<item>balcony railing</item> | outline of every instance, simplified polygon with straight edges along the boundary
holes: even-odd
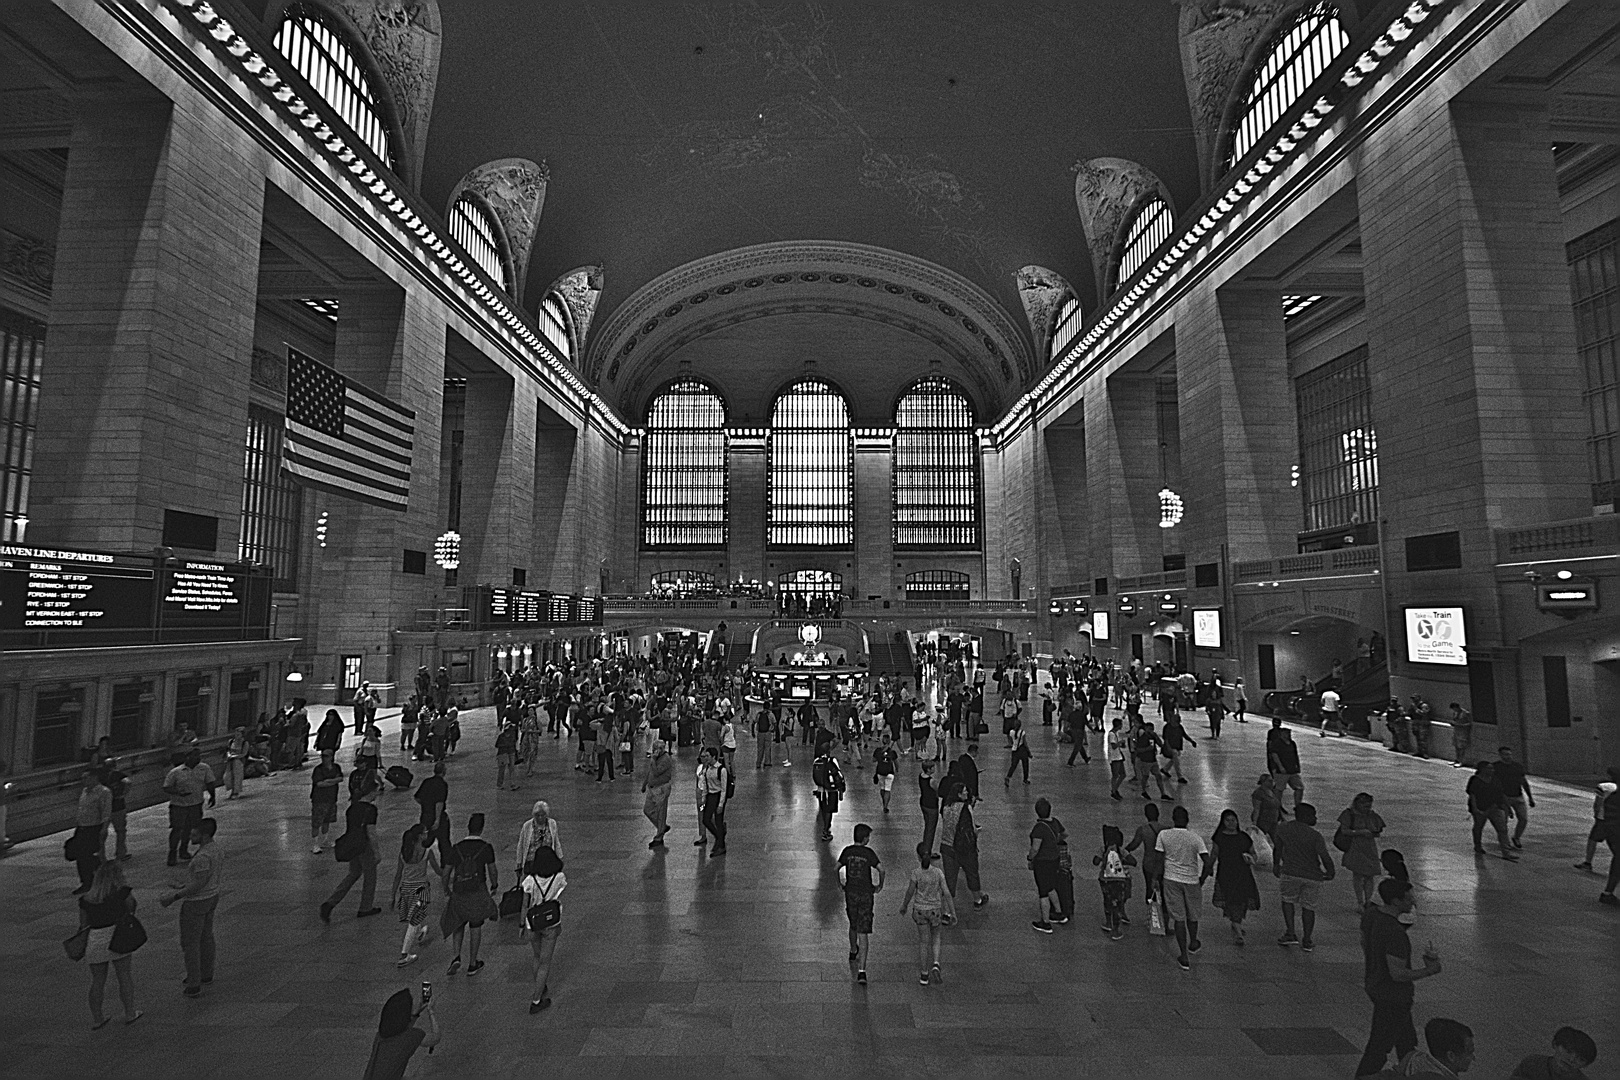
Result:
[[[1134,591],[1165,588],[1185,587],[1187,583],[1187,571],[1179,570],[1131,576],[1119,577],[1115,591],[1122,593]]]
[[[415,619],[412,629],[418,632],[434,632],[444,630],[469,630],[473,629],[472,611],[468,608],[420,608],[415,610]]]
[[[1278,559],[1237,562],[1233,568],[1233,582],[1240,583],[1317,576],[1360,575],[1378,571],[1380,564],[1378,547],[1352,547],[1329,551],[1287,556]]]
[[[603,603],[606,614],[637,614],[651,612],[724,613],[734,611],[776,613],[776,603],[773,599],[723,597],[674,599],[618,596],[606,598]],[[846,614],[914,614],[932,612],[981,612],[1024,613],[1033,612],[1032,602],[1026,599],[978,599],[972,600],[845,600],[840,609]]]
[[[1551,522],[1522,528],[1497,530],[1497,562],[1511,562],[1557,557],[1561,555],[1596,555],[1620,553],[1620,516],[1602,515],[1590,518],[1559,522]]]

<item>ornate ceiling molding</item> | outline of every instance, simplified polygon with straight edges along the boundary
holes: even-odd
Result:
[[[584,343],[587,339],[588,331],[605,285],[605,271],[601,265],[586,265],[569,271],[557,278],[547,289],[547,293],[556,292],[568,306],[573,318],[576,338],[576,354],[583,351]]]
[[[1035,344],[1037,356],[1046,357],[1057,311],[1066,297],[1077,296],[1072,287],[1062,276],[1047,268],[1033,264],[1022,267],[1015,275],[1015,280]]]
[[[734,249],[688,263],[653,279],[616,308],[590,345],[584,370],[589,380],[617,393],[624,408],[652,371],[678,348],[718,328],[765,315],[792,312],[823,312],[872,319],[905,329],[938,345],[962,366],[985,395],[982,405],[995,411],[1036,376],[1029,343],[1013,319],[987,292],[957,273],[923,259],[886,249],[837,241],[793,241]]]
[[[514,280],[514,298],[521,302],[533,241],[540,219],[549,180],[547,164],[520,158],[505,158],[488,162],[469,171],[452,190],[446,208],[454,206],[457,197],[464,191],[473,191],[497,217],[509,248]]]
[[[1201,191],[1210,192],[1219,174],[1216,156],[1222,152],[1221,125],[1245,72],[1250,54],[1263,34],[1270,30],[1284,11],[1299,7],[1305,0],[1176,0],[1180,4],[1179,35],[1182,64],[1200,169]]]
[[[1075,194],[1077,207],[1090,250],[1099,306],[1110,293],[1110,275],[1115,254],[1119,247],[1122,232],[1128,225],[1127,217],[1148,193],[1157,191],[1174,212],[1174,203],[1165,187],[1153,173],[1141,165],[1125,159],[1105,157],[1075,164]]]

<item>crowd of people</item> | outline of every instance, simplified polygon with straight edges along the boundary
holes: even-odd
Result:
[[[1097,751],[1108,764],[1109,796],[1121,801],[1127,781],[1142,799],[1142,820],[1128,841],[1117,824],[1103,824],[1093,855],[1103,929],[1116,941],[1129,933],[1135,873],[1141,876],[1146,930],[1174,942],[1176,964],[1189,971],[1198,952],[1205,898],[1229,924],[1233,948],[1247,945],[1250,915],[1262,907],[1257,872],[1274,875],[1281,914],[1279,946],[1313,951],[1324,892],[1341,868],[1351,877],[1373,1016],[1358,1076],[1377,1075],[1395,1052],[1397,1075],[1426,1075],[1431,1063],[1458,1072],[1472,1054],[1472,1033],[1454,1020],[1430,1020],[1423,1051],[1412,1018],[1413,984],[1443,970],[1432,944],[1412,961],[1413,885],[1403,857],[1382,841],[1387,827],[1370,792],[1361,792],[1324,828],[1307,795],[1299,746],[1282,718],[1272,718],[1247,820],[1232,808],[1201,830],[1183,803],[1184,753],[1199,747],[1183,716],[1201,709],[1205,737],[1219,740],[1224,719],[1249,720],[1242,682],[1063,655],[1044,679],[1029,661],[1009,657],[986,670],[952,641],[920,650],[916,685],[888,674],[867,679],[861,694],[815,700],[783,698],[775,681],[744,666],[734,671],[689,643],[671,642],[642,657],[595,658],[495,674],[495,786],[515,790],[534,773],[544,739],[567,740],[582,781],[639,780],[653,850],[664,848],[680,750],[698,747],[692,787],[695,840],[710,859],[725,856],[740,739],[755,738],[754,769],[793,765],[794,742],[807,752],[820,841],[830,841],[851,773],[869,773],[887,815],[905,762],[914,763],[920,836],[899,909],[917,928],[919,984],[943,982],[942,929],[955,922],[959,882],[974,909],[990,903],[980,872],[980,755],[993,734],[984,713],[998,717],[1007,757],[1004,787],[1020,774],[1028,784],[1034,718],[1068,749],[1067,768]],[[403,762],[385,771],[375,698],[366,686],[353,704],[353,758],[339,763],[349,725],[331,708],[313,734],[317,759],[309,770],[312,853],[331,852],[347,871],[317,911],[328,922],[358,883],[357,919],[382,915],[377,873],[396,842],[379,834],[376,801],[386,783],[414,789],[419,817],[400,837],[388,903],[403,930],[397,965],[412,966],[437,930],[450,955],[446,974],[478,975],[483,927],[501,918],[516,918],[532,950],[531,1012],[550,1007],[566,879],[560,826],[542,799],[518,832],[507,891],[483,812],[468,814],[464,836],[452,842],[447,767],[460,736],[460,703],[423,668],[401,713],[400,755],[432,766],[419,785]],[[79,867],[84,958],[90,962],[92,1024],[100,1028],[108,968],[117,978],[126,1024],[138,1021],[132,968],[137,904],[119,865],[127,858],[122,805],[128,782],[109,753],[87,770],[77,826],[64,851]],[[215,974],[213,923],[222,877],[214,820],[204,816],[220,784],[191,740],[163,783],[170,800],[169,866],[185,866],[185,883],[159,899],[179,906],[186,995],[200,996]],[[1046,935],[1077,919],[1072,835],[1044,796],[1036,799],[1025,855],[1035,888],[1033,930]],[[1466,790],[1476,852],[1491,825],[1504,859],[1516,860],[1535,799],[1522,767],[1504,747],[1495,760],[1478,762]],[[875,902],[887,875],[864,821],[836,859],[848,920],[852,977],[867,984]],[[261,756],[270,768],[303,769],[310,732],[305,702],[297,701],[275,719],[232,733],[223,780],[231,798],[241,795],[246,762]],[[439,1038],[430,1003],[403,994],[384,1009],[374,1063]],[[1565,1028],[1545,1058],[1527,1058],[1515,1076],[1576,1076],[1597,1054],[1589,1036]],[[1597,792],[1584,869],[1591,870],[1596,845],[1620,841],[1620,769]],[[1613,904],[1616,872],[1612,866],[1602,900]],[[1143,701],[1156,701],[1158,723],[1143,717]],[[339,835],[333,837],[344,787],[348,796]],[[113,826],[118,849],[104,856]]]

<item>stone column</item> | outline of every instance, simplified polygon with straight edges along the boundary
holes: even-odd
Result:
[[[125,551],[147,550],[161,543],[164,510],[170,508],[217,519],[217,554],[235,558],[241,506],[242,466],[261,230],[263,180],[246,136],[209,115],[196,115],[128,92],[78,102],[63,198],[30,499],[30,541]]]
[[[1044,432],[1043,505],[1048,508],[1040,515],[1045,527],[1042,563],[1047,588],[1087,581],[1090,572],[1089,531],[1094,513],[1088,501],[1086,442],[1083,424],[1050,425]]]
[[[463,450],[461,534],[463,547],[460,581],[467,584],[511,585],[513,567],[529,565],[534,502],[535,416],[533,396],[513,394],[513,379],[503,372],[492,372],[468,379]]]
[[[1158,494],[1161,484],[1156,416],[1156,383],[1151,377],[1115,375],[1085,397],[1085,420],[1090,521],[1089,526],[1092,574],[1114,578],[1158,571],[1162,568],[1163,540],[1157,525],[1159,517]]]
[[[530,565],[535,571],[530,583],[538,588],[564,592],[572,578],[566,576],[563,562],[572,555],[575,537],[564,514],[569,492],[569,479],[573,473],[577,438],[576,429],[547,411],[535,425],[534,443],[535,447],[533,482],[533,539]]]
[[[1279,292],[1203,289],[1190,296],[1177,320],[1177,352],[1188,360],[1177,367],[1178,416],[1182,449],[1178,492],[1185,501],[1185,520],[1174,531],[1173,549],[1185,553],[1189,564],[1218,561],[1224,543],[1232,560],[1264,559],[1295,554],[1301,517],[1298,492],[1289,485],[1290,465],[1297,460],[1298,429],[1294,391],[1289,376],[1281,297]]]
[[[1403,112],[1400,125],[1365,148],[1358,174],[1373,409],[1380,443],[1380,500],[1392,629],[1403,626],[1400,608],[1409,604],[1446,603],[1465,607],[1471,650],[1503,645],[1494,576],[1494,529],[1591,515],[1590,468],[1583,445],[1590,428],[1583,411],[1583,376],[1579,365],[1546,102],[1538,93],[1497,93],[1485,99],[1415,104]],[[1398,631],[1392,646],[1394,692],[1468,695],[1463,669],[1405,663]],[[1460,535],[1461,568],[1407,572],[1403,540],[1410,536],[1453,531]],[[1516,721],[1514,694],[1498,693],[1502,731]]]

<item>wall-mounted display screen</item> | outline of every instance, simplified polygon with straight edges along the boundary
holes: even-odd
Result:
[[[1460,607],[1405,608],[1405,626],[1408,661],[1416,663],[1462,666],[1467,665],[1464,610]]]
[[[1221,614],[1220,609],[1193,609],[1192,614],[1192,634],[1194,647],[1202,649],[1219,649],[1223,648]]]
[[[149,629],[153,623],[153,605],[156,571],[152,559],[77,551],[0,545],[0,631],[112,630]]]
[[[1110,637],[1110,614],[1105,611],[1097,611],[1092,614],[1092,635],[1094,641],[1107,641]]]

